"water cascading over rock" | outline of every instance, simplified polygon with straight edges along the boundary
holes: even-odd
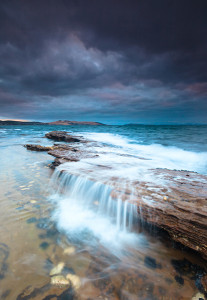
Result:
[[[118,231],[130,232],[132,230],[133,222],[137,213],[136,206],[130,203],[130,198],[124,201],[120,198],[117,198],[119,193],[114,190],[113,186],[99,182],[94,181],[86,177],[79,175],[74,175],[60,169],[56,169],[53,175],[51,184],[54,188],[55,194],[65,199],[71,207],[77,204],[84,210],[91,211],[102,218],[107,218],[111,223],[116,225],[117,232]]]

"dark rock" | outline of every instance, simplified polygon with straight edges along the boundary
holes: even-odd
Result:
[[[182,259],[184,260],[172,260],[171,262],[173,266],[179,275],[179,276],[176,276],[175,280],[180,283],[178,278],[182,278],[180,275],[188,276],[190,275],[192,279],[196,280],[195,281],[195,284],[199,291],[207,296],[206,289],[207,291],[206,281],[206,277],[207,275],[205,269],[201,267],[198,265],[192,263],[188,260],[186,259]],[[176,279],[177,277],[177,281]]]
[[[11,292],[11,290],[7,289],[9,290],[7,290],[4,292],[3,293],[1,296],[1,299],[9,299],[7,298]]]
[[[159,263],[158,265],[155,259],[148,256],[146,256],[144,260],[145,267],[146,265],[147,267],[152,269],[161,268],[161,266]]]
[[[203,276],[201,279],[201,283],[206,294],[207,292],[207,275]]]
[[[27,148],[27,150],[36,151],[48,151],[53,149],[53,147],[47,147],[39,145],[33,144],[27,144],[23,146]]]
[[[79,142],[82,140],[78,137],[72,136],[73,135],[68,135],[68,133],[64,131],[54,131],[50,132],[44,135],[49,139],[53,139],[51,140],[57,141],[72,142],[72,143],[75,142]]]
[[[49,247],[49,243],[48,242],[44,242],[40,244],[40,249],[41,247],[44,251],[45,250]]]
[[[7,245],[3,243],[0,243],[0,280],[3,279],[8,268],[7,264],[7,260],[9,255],[9,249]]]
[[[67,162],[67,161],[62,159],[56,158],[55,159],[49,166],[51,169],[55,169],[57,167],[61,164],[65,162]]]
[[[34,205],[35,208],[40,209],[40,205],[38,204]]]
[[[47,229],[49,225],[48,223],[48,219],[46,218],[40,218],[39,220],[38,218],[38,223],[36,225],[37,228],[42,229]]]
[[[46,230],[46,233],[40,234],[39,233],[39,238],[43,239],[50,238],[54,239],[54,237],[58,235],[59,232],[58,231],[56,228],[50,228]]]
[[[197,265],[192,263],[188,260],[187,259],[179,260],[172,259],[171,262],[173,266],[178,273],[182,275],[190,275],[194,277],[197,275],[198,276],[203,276],[205,273],[205,269]]]
[[[27,221],[25,222],[29,223],[27,224],[34,223],[37,221],[36,217],[32,217],[32,218],[27,219]]]
[[[69,274],[68,273],[76,275],[75,274],[75,272],[73,268],[71,267],[64,266],[63,271],[62,269],[62,274],[65,275]]]
[[[19,206],[21,207],[17,207],[16,210],[23,210],[24,208],[24,206]]]
[[[182,285],[184,284],[184,279],[180,276],[176,275],[175,278],[176,282],[177,282]]]

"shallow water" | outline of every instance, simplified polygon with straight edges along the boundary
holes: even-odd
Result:
[[[206,174],[207,153],[204,144],[206,138],[203,134],[203,144],[201,137],[206,128],[200,127],[169,128],[137,127],[112,126],[108,127],[70,127],[66,130],[75,131],[90,139],[104,144],[94,144],[94,148],[99,152],[99,164],[113,166],[112,171],[104,169],[100,174],[96,174],[101,181],[95,185],[88,183],[90,179],[88,173],[91,160],[67,166],[67,173],[80,178],[78,184],[75,179],[62,190],[61,185],[63,179],[55,175],[48,166],[54,159],[46,153],[27,151],[22,145],[28,142],[49,145],[53,143],[43,137],[45,133],[53,129],[66,129],[66,127],[9,127],[0,127],[0,147],[1,167],[0,180],[0,299],[150,299],[190,299],[201,291],[199,279],[206,266],[205,262],[193,252],[181,249],[164,235],[155,230],[151,232],[133,223],[130,227],[128,218],[124,227],[116,221],[124,218],[116,215],[117,207],[110,209],[107,215],[107,207],[99,207],[108,196],[108,186],[104,189],[101,185],[117,174],[124,179],[126,175],[131,180],[138,176],[142,176],[152,184],[155,179],[150,172],[151,168],[187,169]],[[76,274],[80,281],[80,286],[76,287],[50,285],[51,277],[51,270],[62,262],[61,274],[65,277],[69,274]],[[134,156],[139,163],[137,168]],[[85,189],[82,183],[85,179]]]

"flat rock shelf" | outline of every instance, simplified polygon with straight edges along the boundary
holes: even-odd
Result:
[[[80,136],[74,136],[63,131],[55,131],[45,134],[46,138],[63,143],[56,143],[51,147],[45,147],[38,145],[24,145],[28,150],[39,151],[48,151],[49,154],[55,157],[55,160],[50,167],[55,168],[64,163],[68,163],[72,164],[70,169],[73,174],[78,174],[78,170],[81,172],[82,176],[87,175],[91,180],[101,182],[112,187],[111,196],[114,199],[120,199],[123,201],[128,201],[137,207],[137,217],[142,221],[163,229],[168,232],[172,239],[200,253],[206,260],[207,256],[207,176],[192,172],[181,170],[157,169],[152,169],[151,172],[158,180],[151,184],[141,180],[129,180],[122,176],[114,175],[107,179],[103,175],[103,170],[113,168],[109,164],[105,163],[100,164],[98,159],[99,155],[105,151],[104,146],[102,150],[97,152],[95,149],[100,146],[94,141],[87,140]],[[83,162],[88,159],[93,162],[90,168],[84,168],[82,164],[73,170],[74,163]],[[137,157],[138,160],[142,160],[142,157]],[[64,172],[64,166],[62,171]]]

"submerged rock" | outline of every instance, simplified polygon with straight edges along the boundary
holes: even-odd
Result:
[[[53,276],[51,279],[51,283],[52,285],[56,285],[61,286],[70,285],[70,284],[69,280],[65,279],[65,277],[61,275],[56,275],[58,276]]]
[[[205,298],[204,294],[200,293],[197,293],[196,295],[192,297],[192,300],[205,300]]]
[[[7,261],[9,254],[9,249],[7,245],[3,243],[0,243],[0,280],[3,279],[8,268]]]
[[[71,246],[71,247],[66,248],[63,253],[69,255],[71,255],[75,253],[75,247]]]
[[[44,251],[45,250],[49,247],[49,243],[47,242],[42,242],[40,245],[40,249],[41,247]]]
[[[2,293],[1,298],[2,299],[8,299],[8,297],[11,292],[11,290],[9,289],[7,290],[6,291]]]
[[[65,265],[65,263],[63,262],[61,262],[51,270],[50,275],[51,276],[55,275],[60,274],[63,269]]]
[[[177,282],[182,285],[184,284],[184,279],[180,276],[176,275],[175,278],[176,282]]]
[[[38,201],[35,200],[31,200],[30,203],[34,204]]]
[[[74,289],[77,290],[79,287],[80,289],[81,283],[80,279],[77,275],[73,274],[70,274],[70,273],[66,275],[66,277],[71,283]]]
[[[74,294],[73,290],[68,283],[66,284],[53,284],[47,283],[47,284],[41,287],[37,287],[29,286],[24,289],[17,297],[16,300],[27,300],[31,299],[36,300],[63,300],[74,300]]]
[[[203,276],[201,279],[201,283],[206,294],[207,292],[207,275]]]
[[[161,265],[157,263],[155,259],[151,257],[147,256],[146,256],[144,260],[145,267],[146,265],[147,267],[152,269],[161,268]]]
[[[25,221],[29,224],[37,222],[37,218],[36,217],[32,217],[28,219]]]

